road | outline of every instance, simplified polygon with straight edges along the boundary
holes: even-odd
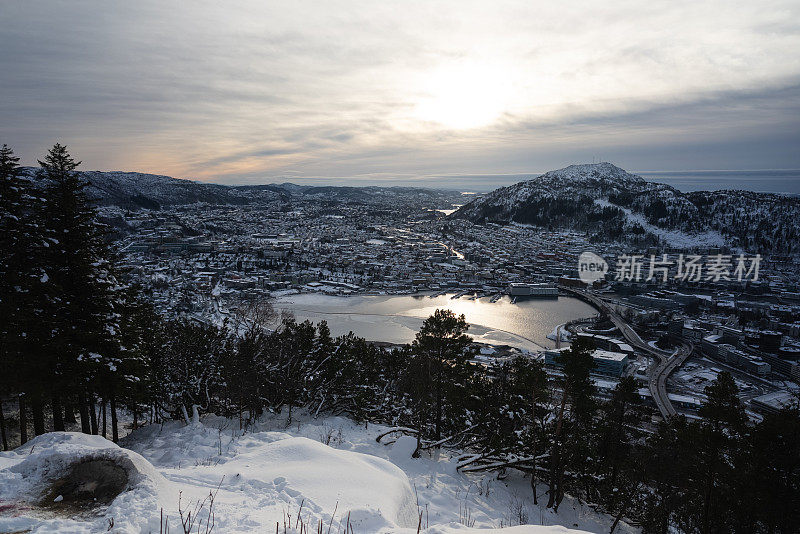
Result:
[[[667,378],[673,371],[683,364],[693,351],[693,346],[689,343],[684,344],[672,353],[658,349],[646,343],[630,325],[610,306],[598,296],[587,291],[565,287],[560,288],[577,296],[582,299],[587,301],[606,314],[623,335],[625,339],[632,347],[655,357],[658,363],[649,371],[649,389],[654,401],[662,416],[666,419],[678,414],[668,396],[666,385]]]

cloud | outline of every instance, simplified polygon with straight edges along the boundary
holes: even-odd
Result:
[[[139,170],[228,182],[257,182],[287,176],[309,179],[430,175],[460,173],[515,173],[573,162],[599,151],[630,159],[639,168],[657,167],[639,163],[648,156],[661,163],[670,153],[671,168],[719,167],[726,157],[745,167],[799,166],[795,150],[777,151],[798,138],[798,85],[800,81],[800,39],[800,7],[796,2],[776,1],[734,5],[727,2],[639,2],[620,0],[590,6],[584,2],[411,2],[402,4],[375,2],[218,2],[166,3],[149,0],[131,3],[36,1],[7,2],[1,12],[0,57],[0,136],[30,163],[57,139],[68,144],[88,168]],[[689,144],[718,147],[710,156],[691,150],[682,157],[670,148]]]

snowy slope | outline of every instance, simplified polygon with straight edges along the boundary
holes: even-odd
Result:
[[[566,498],[558,513],[533,505],[529,482],[513,471],[504,481],[491,474],[469,476],[457,472],[452,459],[443,452],[439,457],[412,459],[414,438],[403,437],[388,446],[374,440],[386,427],[371,425],[367,428],[346,418],[313,419],[302,415],[287,427],[286,414],[269,416],[247,432],[238,431],[238,422],[212,416],[190,425],[174,422],[139,429],[125,439],[124,449],[96,436],[56,433],[44,435],[15,451],[0,454],[0,532],[31,529],[35,532],[105,532],[112,517],[115,532],[159,531],[162,509],[172,532],[179,530],[178,496],[184,511],[195,507],[212,492],[216,492],[214,509],[215,532],[269,532],[289,521],[293,527],[286,532],[299,532],[298,515],[312,532],[320,522],[334,533],[344,532],[349,523],[354,533],[388,533],[415,534],[422,513],[422,532],[429,534],[473,533],[532,534],[577,533],[562,525],[591,532],[607,531],[612,520]],[[120,494],[104,511],[101,506],[96,513],[75,515],[40,505],[41,495],[47,492],[48,482],[62,475],[68,460],[104,457],[134,468],[129,490]],[[624,523],[619,532],[633,532]]]
[[[659,238],[667,246],[680,248],[707,247],[717,247],[726,245],[725,239],[717,230],[711,230],[691,234],[677,230],[671,230],[660,228],[647,221],[643,215],[633,212],[629,209],[616,206],[604,200],[595,200],[596,204],[602,207],[614,207],[619,209],[625,214],[627,222],[632,225],[638,225],[647,232]]]

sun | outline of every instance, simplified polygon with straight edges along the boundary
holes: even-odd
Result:
[[[418,120],[436,123],[446,128],[459,130],[478,128],[490,125],[499,119],[508,108],[512,81],[506,70],[496,65],[463,61],[441,66],[424,77],[422,84],[422,95],[415,108],[414,115]]]

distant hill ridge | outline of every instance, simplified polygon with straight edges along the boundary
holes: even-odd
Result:
[[[529,180],[495,190],[473,200],[449,216],[454,219],[466,219],[479,224],[488,222],[528,224],[547,228],[570,229],[588,232],[597,241],[623,241],[641,246],[662,245],[681,247],[702,247],[726,245],[753,253],[783,253],[794,254],[800,252],[800,198],[777,194],[736,190],[681,192],[669,185],[651,182],[607,162],[602,163],[573,165],[537,176]]]
[[[424,188],[368,186],[364,187],[304,186],[290,183],[236,186],[231,186],[180,179],[162,175],[119,171],[77,171],[80,177],[88,182],[87,193],[99,206],[117,206],[128,209],[158,209],[166,207],[198,203],[240,205],[256,202],[289,201],[294,198],[318,199],[322,201],[346,201],[350,202],[379,203],[385,195],[392,194],[412,195],[432,200],[440,197],[443,192]],[[24,167],[21,174],[31,179],[35,178],[38,168]],[[448,192],[451,196],[457,193]]]

